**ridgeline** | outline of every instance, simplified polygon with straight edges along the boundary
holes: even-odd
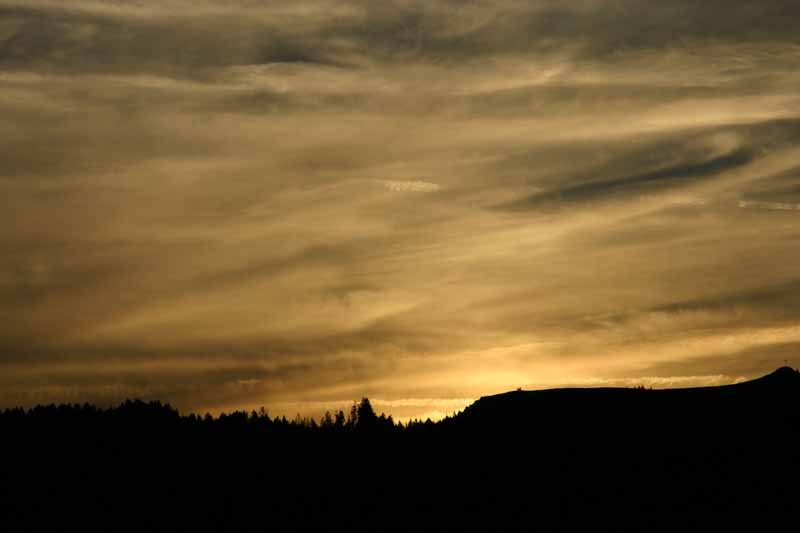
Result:
[[[89,405],[42,406],[31,409],[8,409],[0,414],[0,531],[265,531],[305,529],[362,531],[407,530],[668,530],[750,525],[760,529],[795,509],[800,461],[800,373],[786,366],[762,378],[734,385],[684,389],[601,388],[518,391],[482,398],[457,415],[436,423],[395,424],[390,417],[376,415],[365,398],[348,412],[331,413],[320,420],[272,418],[263,412],[225,414],[218,417],[185,415],[157,402],[126,401],[118,407],[102,409]]]

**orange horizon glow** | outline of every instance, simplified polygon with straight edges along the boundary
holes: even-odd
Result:
[[[189,413],[266,407],[278,415],[317,415],[365,396],[399,419],[446,416],[484,395],[522,388],[642,384],[661,387],[732,383],[768,373],[800,347],[800,282],[796,271],[800,215],[800,43],[787,13],[766,7],[753,11],[683,0],[656,5],[638,0],[573,2],[382,2],[307,0],[292,2],[152,0],[0,0],[0,279],[0,407],[86,401],[107,405],[129,398],[159,399]]]

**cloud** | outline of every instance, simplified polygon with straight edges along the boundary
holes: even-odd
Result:
[[[239,65],[284,62],[327,62],[321,49],[301,37],[287,34],[279,16],[256,23],[240,10],[225,14],[168,2],[164,7],[148,10],[154,3],[143,5],[143,9],[94,9],[100,3],[83,3],[84,9],[71,9],[49,3],[0,5],[0,14],[3,18],[3,51],[0,55],[0,63],[5,69],[60,73],[139,73],[148,72],[174,76],[202,79],[206,77],[208,70]]]
[[[442,189],[440,186],[434,183],[419,181],[384,181],[383,184],[388,190],[399,192],[436,192]]]
[[[740,208],[751,208],[772,210],[779,211],[789,211],[800,210],[800,204],[773,202],[756,201],[748,200],[742,200],[738,203]]]
[[[414,2],[328,1],[273,2],[0,0],[0,183],[0,365],[5,380],[0,405],[68,400],[113,402],[132,395],[163,398],[184,409],[213,410],[258,406],[341,405],[367,394],[404,418],[451,410],[450,399],[474,398],[528,384],[590,383],[697,376],[751,377],[773,369],[770,350],[786,354],[799,319],[795,266],[799,232],[788,208],[799,205],[800,119],[797,7],[785,1],[643,3],[639,0]]]
[[[712,177],[728,170],[743,166],[750,163],[754,157],[751,153],[743,150],[694,163],[683,163],[638,174],[608,180],[594,181],[534,195],[526,200],[526,204],[539,205],[543,203],[556,201],[563,202],[572,202],[583,201],[616,194],[632,194],[654,185],[669,186],[674,186],[676,181],[687,180],[698,180]]]

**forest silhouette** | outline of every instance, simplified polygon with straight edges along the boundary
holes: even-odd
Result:
[[[793,516],[798,499],[798,470],[800,466],[800,372],[785,366],[762,378],[730,386],[655,390],[640,388],[564,389],[513,392],[481,398],[462,412],[437,422],[416,420],[403,425],[376,411],[365,397],[347,411],[328,412],[319,419],[272,417],[264,410],[217,415],[181,414],[168,404],[130,400],[111,408],[72,404],[7,409],[0,413],[0,531],[227,531],[344,530],[348,531],[493,530],[668,530],[746,526],[763,529],[768,522]]]

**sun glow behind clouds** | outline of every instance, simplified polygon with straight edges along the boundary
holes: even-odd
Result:
[[[453,412],[462,400],[512,389],[613,383],[698,384],[766,374],[800,344],[800,281],[797,276],[797,207],[800,203],[800,45],[795,25],[799,8],[786,2],[596,0],[591,2],[382,2],[303,0],[292,2],[95,1],[0,0],[0,181],[0,405],[79,401],[116,402],[126,396],[160,398],[186,410],[344,404],[368,394],[400,417]]]

